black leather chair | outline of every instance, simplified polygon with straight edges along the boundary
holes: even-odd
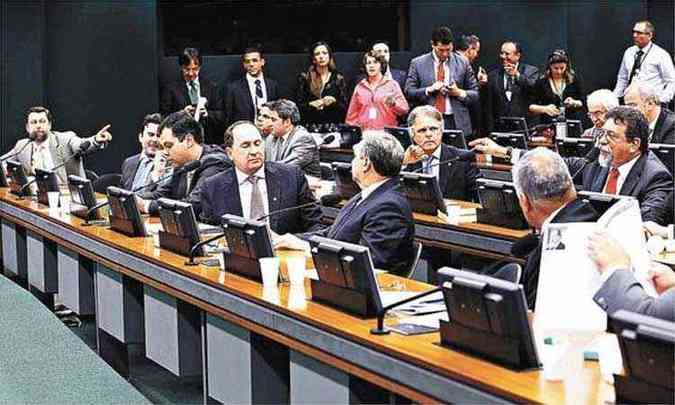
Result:
[[[122,178],[121,174],[115,173],[106,174],[102,175],[95,180],[92,180],[92,184],[95,192],[105,194],[109,186],[113,186],[118,187],[121,185],[121,178]]]

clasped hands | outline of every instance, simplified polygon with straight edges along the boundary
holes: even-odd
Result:
[[[332,96],[325,96],[325,97],[309,102],[309,105],[314,108],[318,110],[323,110],[324,108],[336,103],[337,100]]]

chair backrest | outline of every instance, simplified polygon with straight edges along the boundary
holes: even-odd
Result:
[[[119,187],[121,184],[121,178],[122,178],[121,174],[115,173],[107,174],[102,175],[92,182],[93,187],[95,192],[105,194],[109,186],[114,186]]]
[[[335,178],[334,177],[331,165],[329,163],[321,162],[320,161],[321,179],[324,180],[332,180]]]
[[[489,276],[496,278],[507,281],[515,283],[519,283],[522,273],[522,266],[517,263],[508,263],[498,269],[492,274]]]
[[[423,245],[418,241],[413,241],[414,254],[413,259],[407,272],[407,274],[406,274],[401,275],[407,278],[411,278],[416,268],[422,253]]]
[[[86,178],[92,181],[92,183],[98,179],[99,177],[93,170],[85,169],[85,172]]]

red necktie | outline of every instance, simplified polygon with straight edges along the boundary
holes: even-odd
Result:
[[[435,102],[435,106],[438,111],[442,113],[445,113],[446,100],[444,95],[442,95],[440,91],[438,91]],[[439,61],[436,76],[437,81],[445,82],[445,72],[443,62]]]
[[[619,174],[619,172],[617,168],[612,168],[609,173],[607,181],[604,192],[608,194],[613,194],[614,196],[617,192],[617,185]]]

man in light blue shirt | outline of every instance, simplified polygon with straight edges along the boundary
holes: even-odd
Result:
[[[633,82],[638,80],[648,84],[658,89],[660,102],[665,104],[671,101],[675,92],[675,69],[671,55],[662,48],[652,42],[655,32],[654,26],[648,21],[640,21],[635,24],[633,30],[633,40],[635,45],[625,51],[619,71],[614,92],[618,97],[623,97],[628,86]]]

